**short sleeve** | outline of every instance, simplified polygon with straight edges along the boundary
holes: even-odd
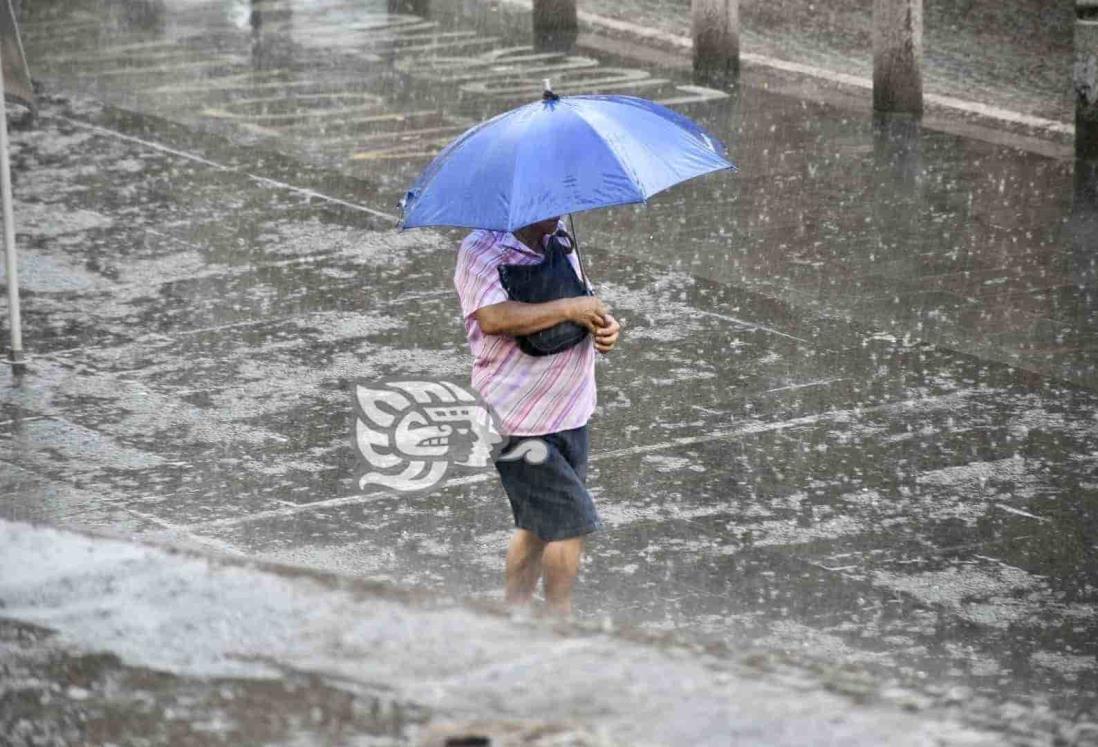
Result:
[[[474,232],[463,241],[458,253],[454,282],[459,298],[463,317],[467,318],[481,308],[508,300],[509,296],[503,288],[499,277],[498,268],[502,255],[489,232]]]

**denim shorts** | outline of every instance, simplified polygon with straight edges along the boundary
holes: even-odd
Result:
[[[515,526],[532,532],[546,542],[584,535],[603,528],[591,496],[585,486],[588,454],[588,429],[586,425],[575,429],[537,436],[512,436],[507,439],[502,453],[507,453],[518,443],[528,438],[541,439],[548,447],[548,458],[543,464],[530,464],[523,460],[495,462],[513,511]]]

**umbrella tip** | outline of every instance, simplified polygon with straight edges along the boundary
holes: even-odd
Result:
[[[544,101],[555,101],[561,97],[552,91],[550,80],[548,77],[543,80],[543,93],[542,97]]]

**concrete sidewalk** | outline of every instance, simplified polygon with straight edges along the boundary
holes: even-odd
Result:
[[[73,744],[332,745],[466,744],[595,747],[786,745],[990,746],[999,743],[993,736],[960,726],[938,713],[911,714],[879,702],[842,695],[842,681],[819,682],[775,661],[716,658],[675,643],[640,643],[589,630],[509,620],[501,614],[342,578],[0,521],[0,738],[7,745]],[[491,741],[456,741],[476,735]]]

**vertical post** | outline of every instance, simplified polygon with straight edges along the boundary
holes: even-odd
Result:
[[[873,29],[872,38],[874,67],[873,82],[874,110],[881,112],[921,115],[923,108],[922,76],[921,72],[923,55],[923,17],[922,0],[873,0]]]
[[[567,32],[575,32],[578,28],[578,20],[576,0],[533,0],[533,24],[535,35],[552,34]]]
[[[1076,0],[1076,18],[1074,36],[1075,57],[1073,74],[1076,96],[1075,127],[1075,151],[1077,160],[1098,161],[1098,0]]]
[[[1080,291],[1078,295],[1081,307],[1079,319],[1090,319],[1098,307],[1098,254],[1095,250],[1095,238],[1098,234],[1098,0],[1075,0],[1076,16],[1074,35],[1074,51],[1075,57],[1073,75],[1076,98],[1075,127],[1074,198],[1070,227],[1072,236],[1073,278]]]
[[[387,9],[390,14],[410,14],[425,18],[430,17],[430,0],[387,0]]]
[[[14,224],[12,202],[6,110],[3,75],[0,73],[0,200],[2,207],[6,279],[8,288],[9,316],[11,335],[11,349],[9,355],[15,371],[20,372],[24,365],[24,358],[21,334],[21,322]]]
[[[697,82],[722,84],[734,80],[739,72],[739,0],[691,0],[691,28],[693,44],[693,67]]]

